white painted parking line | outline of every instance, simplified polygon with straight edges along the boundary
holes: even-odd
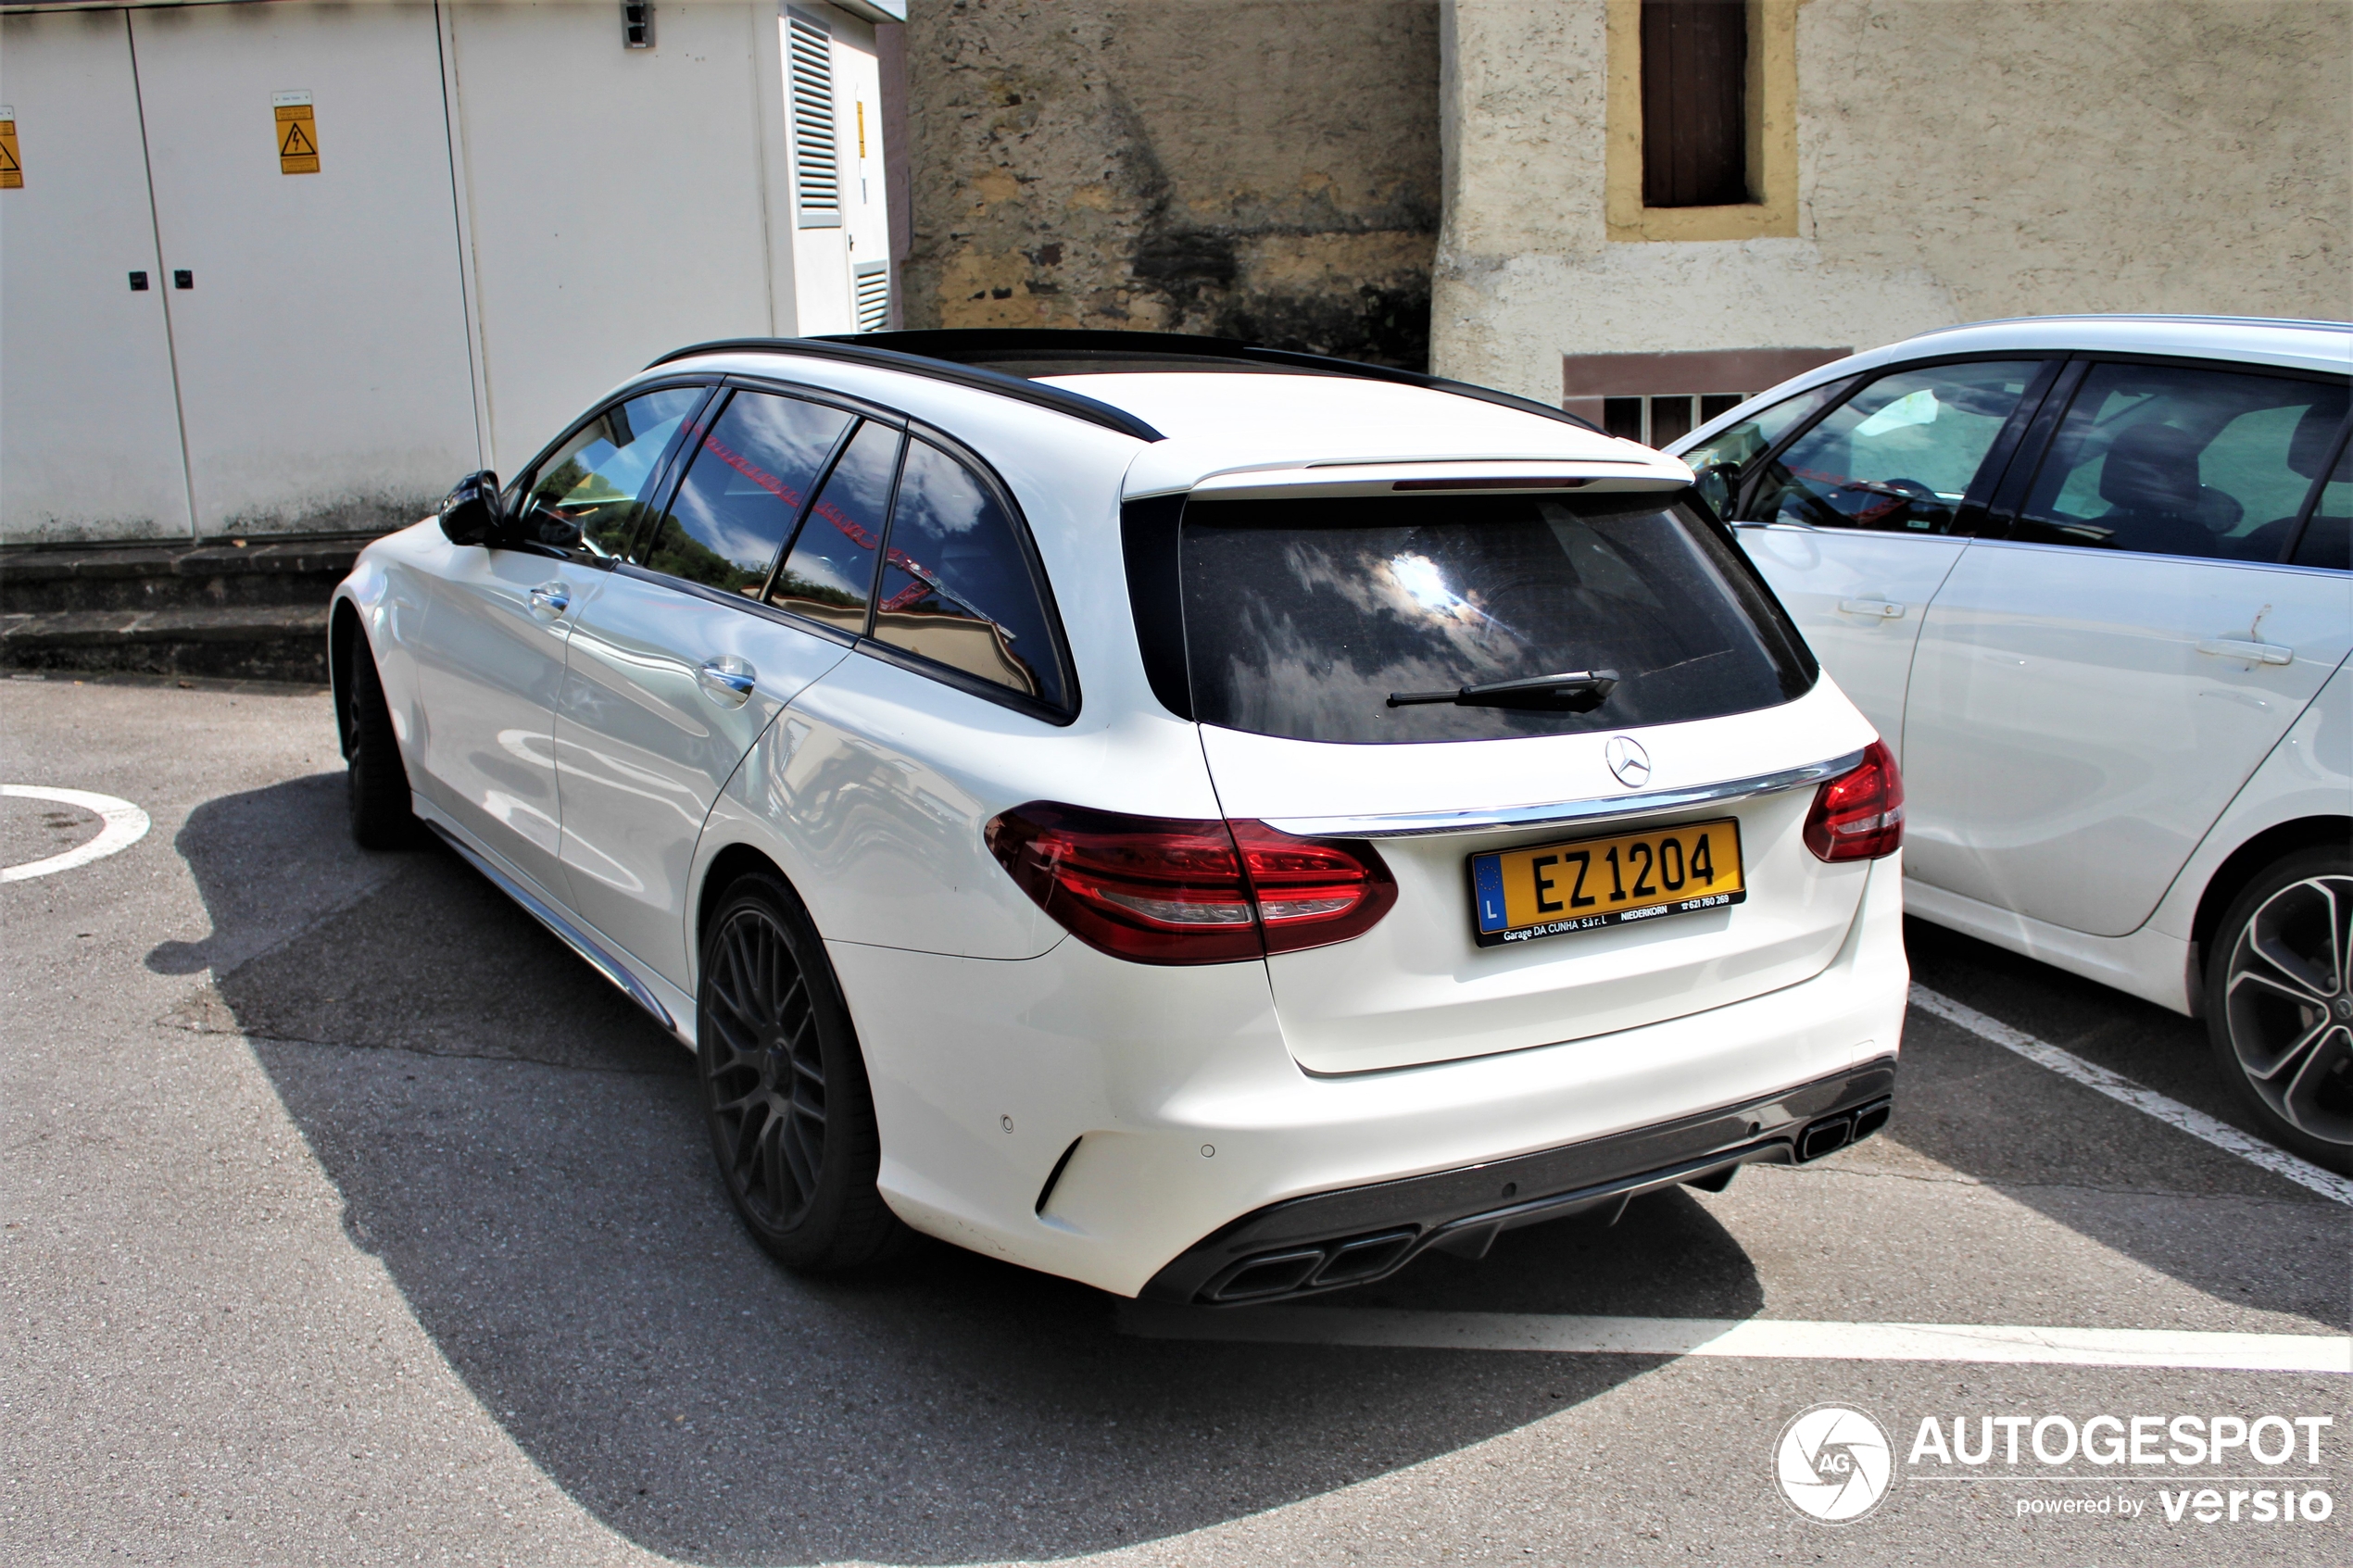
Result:
[[[103,824],[99,833],[88,841],[59,855],[0,869],[0,883],[24,881],[72,869],[120,852],[143,838],[151,827],[150,818],[141,808],[120,798],[92,792],[44,786],[0,784],[0,797],[37,799],[77,807],[100,815]]]
[[[1820,1321],[1683,1319],[1312,1308],[1193,1309],[1129,1302],[1119,1309],[1120,1332],[1141,1337],[1231,1342],[1685,1357],[1955,1362],[2224,1370],[2353,1375],[2353,1337],[2342,1336]]]
[[[2264,1169],[2347,1205],[2353,1205],[2353,1181],[2334,1173],[2114,1073],[2018,1030],[1915,983],[1910,991],[1911,1004],[2032,1061]]]

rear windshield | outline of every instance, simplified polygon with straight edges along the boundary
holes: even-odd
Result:
[[[1810,688],[1816,666],[1783,614],[1726,543],[1673,492],[1562,499],[1527,495],[1189,502],[1182,514],[1180,556],[1187,652],[1195,716],[1202,722],[1275,736],[1344,743],[1431,742],[1611,731],[1709,718],[1780,705]],[[1564,693],[1568,708],[1390,703],[1392,694],[1454,693],[1466,686],[1579,671],[1616,673],[1608,695]]]

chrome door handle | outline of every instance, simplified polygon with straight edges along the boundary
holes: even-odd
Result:
[[[2291,647],[2243,639],[2213,638],[2200,641],[2196,646],[2198,653],[2213,657],[2242,659],[2254,663],[2271,665],[2288,665],[2294,661],[2294,651]]]
[[[560,618],[569,607],[570,599],[568,585],[560,581],[541,584],[531,589],[529,595],[531,605],[535,612],[544,613],[551,619]]]
[[[1899,619],[1906,613],[1906,607],[1902,603],[1872,598],[1849,598],[1839,601],[1838,608],[1843,613],[1887,620]]]
[[[724,656],[706,662],[698,670],[698,682],[706,694],[727,708],[741,707],[756,688],[756,671],[749,662],[736,656]]]

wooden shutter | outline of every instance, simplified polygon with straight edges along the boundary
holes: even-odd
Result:
[[[1642,0],[1641,32],[1644,207],[1677,207],[1740,205],[1755,199],[1747,188],[1745,92],[1748,6],[1744,0]]]

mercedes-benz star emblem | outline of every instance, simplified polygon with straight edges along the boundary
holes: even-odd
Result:
[[[1615,736],[1607,742],[1604,751],[1604,760],[1612,772],[1623,785],[1630,788],[1642,786],[1647,780],[1651,771],[1651,764],[1644,748],[1637,742],[1626,736]]]

